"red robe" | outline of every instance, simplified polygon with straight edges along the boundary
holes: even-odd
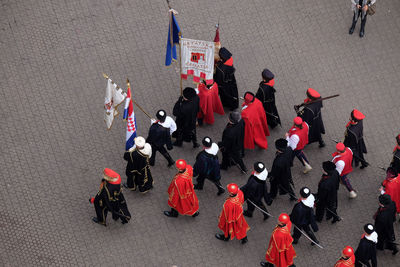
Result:
[[[293,240],[290,232],[292,223],[290,221],[285,227],[276,226],[272,233],[268,248],[265,256],[267,261],[273,264],[277,267],[285,267],[289,266],[293,264],[293,259],[297,256],[292,244]]]
[[[349,258],[350,259],[345,260],[341,258],[338,260],[334,266],[335,267],[354,267],[355,265],[355,257],[354,255]]]
[[[242,109],[242,117],[245,123],[245,127],[244,148],[249,149],[254,149],[256,144],[263,149],[267,149],[268,145],[266,136],[270,135],[267,123],[266,115],[262,103],[255,97],[253,102],[248,105],[245,103],[242,105],[244,109]]]
[[[197,212],[199,208],[199,204],[198,199],[195,193],[194,188],[192,181],[193,173],[193,168],[189,165],[187,165],[185,172],[176,174],[171,183],[168,189],[169,198],[168,201],[168,205],[173,208],[179,212],[179,214],[186,215],[192,215]]]
[[[200,110],[197,117],[199,118],[203,118],[205,123],[210,124],[214,124],[214,112],[224,116],[224,110],[221,101],[219,97],[218,86],[216,82],[208,89],[204,83],[200,83],[198,87],[199,92],[198,95],[200,99]]]
[[[219,222],[218,226],[224,233],[225,237],[229,237],[227,236],[230,235],[231,241],[235,236],[239,240],[247,236],[247,232],[250,228],[247,223],[243,215],[243,210],[242,206],[244,202],[244,197],[243,193],[240,189],[238,193],[235,197],[229,197],[225,202],[221,213],[219,217]]]
[[[397,177],[391,178],[386,178],[382,183],[382,184],[385,189],[385,194],[386,194],[390,195],[391,199],[396,203],[397,213],[400,213],[400,173]]]

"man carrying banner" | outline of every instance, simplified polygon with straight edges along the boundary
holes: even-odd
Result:
[[[127,162],[126,172],[127,178],[127,183],[122,184],[129,190],[134,191],[138,188],[141,193],[145,193],[153,188],[153,180],[149,164],[149,159],[152,153],[151,145],[145,142],[145,139],[140,136],[135,138],[135,147],[133,147],[128,151],[124,153],[124,158]]]
[[[103,171],[103,178],[100,187],[100,189],[96,195],[96,196],[89,199],[90,203],[94,204],[95,209],[97,217],[92,218],[93,222],[106,226],[106,220],[108,211],[112,212],[112,217],[115,221],[121,219],[122,224],[126,223],[130,220],[131,216],[126,203],[121,187],[121,179],[120,175],[111,169],[105,168]]]
[[[233,61],[232,54],[223,46],[219,51],[219,55],[221,60],[217,63],[215,72],[214,77],[214,81],[218,84],[219,92],[223,106],[227,107],[232,111],[238,108],[239,99],[238,98],[238,91],[235,77],[234,72],[235,74],[235,69],[233,66]]]
[[[146,140],[152,147],[152,154],[150,158],[150,165],[153,166],[155,165],[155,160],[156,152],[159,151],[165,158],[168,162],[168,167],[172,166],[175,162],[165,148],[164,146],[165,144],[168,150],[172,150],[173,148],[171,138],[171,134],[177,129],[175,122],[171,117],[166,115],[166,111],[161,109],[157,111],[156,115],[157,121],[152,120],[152,124],[149,130],[148,136]]]
[[[196,119],[199,109],[199,98],[196,93],[194,89],[190,87],[186,87],[183,91],[183,96],[180,96],[173,109],[173,115],[176,116],[177,131],[176,132],[176,141],[172,144],[181,148],[183,141],[188,142],[192,141],[194,149],[200,146],[197,142],[196,131]]]
[[[274,74],[268,69],[264,69],[262,72],[262,77],[263,81],[260,83],[259,88],[256,94],[256,98],[260,100],[263,105],[267,118],[267,122],[271,129],[275,128],[279,124],[281,124],[280,118],[276,107],[275,100],[275,93],[276,91],[274,87],[275,82],[274,78]]]
[[[249,149],[254,149],[256,144],[263,149],[267,149],[268,145],[266,136],[270,135],[267,123],[265,112],[261,102],[256,98],[252,92],[246,92],[244,95],[244,102],[242,105],[242,113],[241,115],[244,121],[245,125],[244,148]]]

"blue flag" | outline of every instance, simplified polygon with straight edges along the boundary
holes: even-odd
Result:
[[[171,65],[172,61],[176,61],[177,57],[176,44],[179,44],[179,36],[180,28],[172,11],[170,13],[170,19],[167,42],[166,54],[165,65],[167,66]]]

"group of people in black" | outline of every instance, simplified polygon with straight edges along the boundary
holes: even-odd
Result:
[[[247,207],[243,214],[251,218],[256,207],[263,212],[265,221],[270,217],[266,207],[272,204],[277,195],[287,195],[291,201],[298,200],[289,216],[295,226],[293,234],[294,244],[298,243],[300,236],[305,233],[315,244],[320,243],[314,234],[318,229],[318,224],[325,218],[333,223],[342,220],[337,213],[338,201],[337,195],[340,183],[345,184],[349,190],[351,199],[357,196],[347,176],[352,171],[351,164],[357,166],[361,163],[361,170],[369,165],[362,154],[367,153],[363,135],[363,120],[365,116],[357,110],[352,111],[343,142],[339,142],[334,160],[322,162],[323,173],[319,182],[317,191],[314,195],[309,187],[303,187],[300,191],[300,198],[296,197],[291,171],[296,155],[305,167],[304,173],[311,172],[312,168],[302,149],[310,143],[317,142],[321,148],[326,145],[321,135],[326,134],[321,112],[323,106],[321,97],[316,90],[309,88],[301,110],[297,110],[297,116],[292,127],[284,137],[275,141],[275,157],[269,172],[263,162],[256,162],[247,183],[240,188],[243,192]],[[199,107],[199,98],[194,88],[186,87],[173,108],[174,120],[168,116],[166,111],[161,109],[156,112],[157,120],[153,120],[147,138],[139,137],[135,138],[135,147],[125,153],[127,183],[122,183],[118,174],[105,170],[100,191],[91,201],[95,205],[97,217],[92,218],[94,222],[105,225],[108,211],[112,212],[113,218],[124,223],[129,222],[130,216],[121,188],[121,184],[129,190],[136,190],[145,193],[152,189],[153,185],[151,166],[155,166],[155,157],[157,150],[166,159],[168,168],[175,163],[168,151],[175,147],[182,147],[184,142],[192,142],[194,148],[199,147],[196,130]],[[217,195],[223,194],[225,190],[221,183],[220,169],[225,170],[232,166],[237,166],[242,173],[247,173],[248,169],[243,161],[244,153],[245,124],[238,109],[239,100],[232,55],[226,48],[221,48],[219,52],[220,59],[217,63],[213,82],[218,84],[220,98],[223,105],[231,111],[220,142],[215,143],[208,135],[202,139],[203,150],[197,155],[193,170],[193,176],[198,178],[194,190],[202,190],[206,179],[214,183],[217,189]],[[394,241],[393,223],[396,215],[396,205],[386,193],[379,197],[379,208],[375,216],[375,224],[365,224],[364,234],[355,253],[355,265],[376,266],[376,249],[390,248],[395,255],[398,251]],[[261,73],[262,79],[255,96],[262,103],[269,127],[273,129],[282,124],[275,103],[274,74],[266,68]],[[400,134],[396,139],[398,145],[394,152],[391,168],[398,176],[400,170]],[[344,156],[348,147],[352,155]],[[218,151],[222,152],[222,162],[218,158]],[[341,255],[344,260],[352,259],[345,255]],[[271,184],[269,191],[267,181]],[[174,143],[170,137],[176,138]]]

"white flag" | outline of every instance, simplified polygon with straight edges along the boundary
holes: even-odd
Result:
[[[111,129],[112,124],[114,119],[114,117],[118,115],[117,107],[123,102],[126,96],[126,95],[122,90],[121,88],[117,89],[117,85],[112,82],[111,79],[107,79],[107,83],[105,99],[104,105],[105,111],[104,120],[106,124],[108,130]]]

